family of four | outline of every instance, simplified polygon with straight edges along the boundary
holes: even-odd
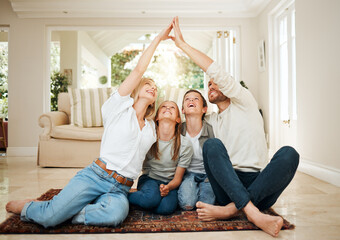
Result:
[[[284,147],[279,150],[267,165],[267,150],[263,127],[263,121],[258,109],[257,103],[249,91],[245,89],[208,56],[190,46],[183,40],[177,16],[152,42],[144,52],[135,68],[119,87],[102,106],[102,112],[104,131],[101,142],[100,157],[87,167],[78,172],[57,196],[48,201],[38,201],[33,199],[10,201],[6,206],[7,211],[21,215],[21,220],[38,223],[46,227],[53,227],[69,219],[76,224],[117,226],[127,217],[130,203],[160,214],[169,214],[174,212],[178,205],[185,210],[196,209],[199,219],[206,221],[230,218],[242,211],[251,222],[270,235],[277,236],[283,224],[283,218],[265,214],[260,211],[272,206],[293,178],[299,162],[299,154],[291,147]],[[185,94],[181,111],[185,114],[186,122],[182,123],[180,110],[175,102],[167,101],[161,103],[155,115],[155,102],[157,95],[157,88],[153,80],[142,78],[159,43],[167,39],[172,39],[177,47],[181,49],[210,76],[208,97],[210,102],[217,105],[219,111],[206,116],[207,102],[198,90],[190,90]],[[134,179],[138,178],[141,171],[136,192],[129,193]],[[169,35],[173,29],[174,36]]]

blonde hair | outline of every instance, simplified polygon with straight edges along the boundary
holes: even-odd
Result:
[[[150,150],[151,155],[157,159],[159,160],[160,155],[159,150],[159,143],[158,145],[159,140],[158,135],[159,137],[159,124],[157,120],[156,120],[158,116],[159,111],[163,104],[167,102],[171,102],[175,103],[177,110],[177,116],[180,120],[180,121],[176,123],[174,135],[174,143],[172,146],[173,155],[171,159],[175,161],[179,156],[179,152],[181,144],[181,127],[182,129],[181,117],[179,109],[176,103],[172,101],[166,100],[161,103],[158,108],[156,114],[154,118],[154,121],[156,125],[157,140],[152,146]]]
[[[149,78],[142,78],[139,84],[133,91],[131,94],[131,98],[133,98],[135,103],[138,99],[140,90],[147,82],[150,82],[155,83],[153,79]],[[156,110],[155,103],[154,101],[153,103],[149,105],[144,116],[145,119],[149,120],[153,119],[154,114]]]

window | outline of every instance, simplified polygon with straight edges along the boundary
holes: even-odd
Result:
[[[289,121],[297,119],[296,104],[296,71],[295,48],[295,13],[294,4],[288,8],[285,9],[283,13],[279,16],[277,21],[278,35],[277,51],[278,57],[278,75],[280,86],[280,119],[284,121],[290,120]]]
[[[8,117],[8,30],[10,30],[6,27],[0,27],[0,118],[7,119]]]
[[[240,81],[240,75],[239,52],[239,43],[238,32],[235,28],[223,31],[217,31],[216,38],[214,45],[214,54],[213,58],[228,72],[237,80]]]

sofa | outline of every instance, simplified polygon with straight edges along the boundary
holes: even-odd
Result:
[[[39,117],[39,125],[43,130],[39,137],[38,151],[37,164],[42,167],[84,167],[90,164],[95,158],[99,157],[101,138],[103,131],[103,127],[81,127],[70,124],[71,122],[71,105],[69,93],[60,93],[58,96],[58,111],[46,113]]]
[[[74,97],[72,97],[72,90],[69,89],[69,93],[60,93],[58,96],[58,111],[46,113],[39,117],[39,125],[43,130],[39,137],[37,164],[42,167],[76,167],[81,168],[90,164],[94,159],[99,157],[100,151],[101,138],[103,133],[103,127],[82,127],[70,123],[74,120],[70,117],[76,115],[73,107],[74,103]],[[186,91],[186,89],[166,87],[157,102],[160,103],[164,99],[175,101],[181,110],[183,96]],[[96,112],[96,116],[100,115],[100,103],[95,110],[91,110]],[[108,98],[113,89],[110,89],[105,96]],[[208,108],[211,112],[212,108],[210,103],[208,103]],[[73,113],[71,115],[71,109],[73,109]],[[184,120],[184,116],[182,114],[182,120]],[[102,99],[102,104],[105,99]],[[206,92],[202,94],[206,95]]]

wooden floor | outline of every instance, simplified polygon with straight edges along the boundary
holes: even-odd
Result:
[[[285,191],[274,206],[274,209],[285,218],[296,226],[295,230],[287,230],[281,231],[278,239],[304,239],[308,240],[315,239],[340,239],[340,188],[317,179],[302,173],[298,172],[290,185]],[[44,168],[36,167],[36,158],[20,157],[10,157],[0,156],[0,222],[10,215],[5,210],[5,204],[10,200],[16,199],[35,198],[39,196],[50,188],[63,188],[79,169],[49,168]],[[89,239],[145,239],[149,240],[170,239],[174,239],[178,240],[185,239],[205,240],[210,239],[274,239],[262,231],[230,231],[228,232],[208,232],[186,233],[162,233],[140,234],[86,234],[56,235],[0,235],[0,240],[13,239],[42,239],[46,240],[51,239],[80,239],[84,240]]]

